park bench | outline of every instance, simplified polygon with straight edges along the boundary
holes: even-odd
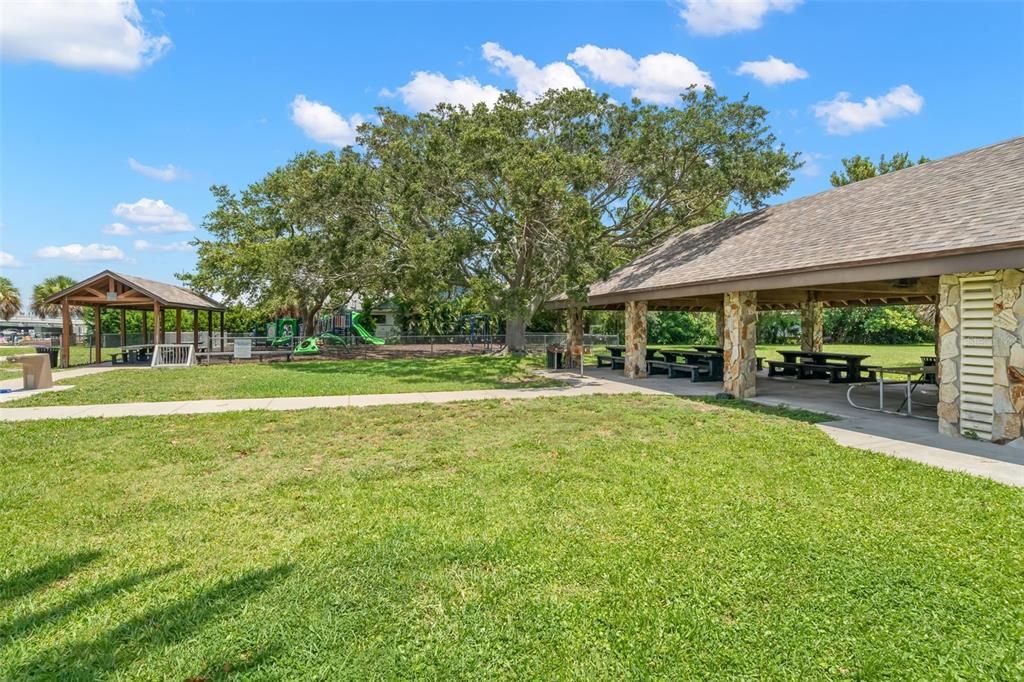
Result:
[[[875,371],[868,368],[853,370],[846,364],[816,363],[773,361],[768,361],[768,373],[770,377],[779,375],[790,376],[795,376],[799,379],[827,378],[832,383],[847,383],[864,379],[871,381],[875,380]],[[856,372],[856,376],[852,376],[852,372]]]
[[[121,364],[127,364],[129,355],[128,351],[117,351],[109,354],[111,358],[111,365],[118,364],[119,360]]]

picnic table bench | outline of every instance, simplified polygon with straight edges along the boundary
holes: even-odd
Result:
[[[807,351],[780,350],[783,361],[768,361],[768,375],[772,377],[780,375],[785,376],[794,376],[798,379],[827,379],[832,383],[851,383],[864,380],[865,375],[870,382],[875,378],[875,371],[862,365],[863,361],[870,356],[864,355]]]

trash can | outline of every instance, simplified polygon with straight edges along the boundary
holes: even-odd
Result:
[[[51,368],[56,368],[59,366],[60,358],[60,347],[44,346],[36,346],[35,349],[37,353],[46,353],[49,355],[50,365]]]
[[[546,360],[546,365],[547,369],[563,369],[565,366],[565,348],[561,346],[553,345],[547,347]]]

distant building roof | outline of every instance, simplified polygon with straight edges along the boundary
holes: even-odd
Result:
[[[699,289],[703,294],[735,290],[745,281],[843,268],[847,269],[889,263],[901,263],[966,254],[978,254],[1024,248],[1024,137],[1020,137],[698,227],[673,237],[590,287],[590,303],[612,300],[655,298],[663,290]]]

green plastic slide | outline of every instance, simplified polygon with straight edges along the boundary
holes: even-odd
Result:
[[[352,325],[354,329],[364,341],[376,345],[383,345],[385,340],[370,334],[358,321],[360,317],[360,313],[352,312]]]

